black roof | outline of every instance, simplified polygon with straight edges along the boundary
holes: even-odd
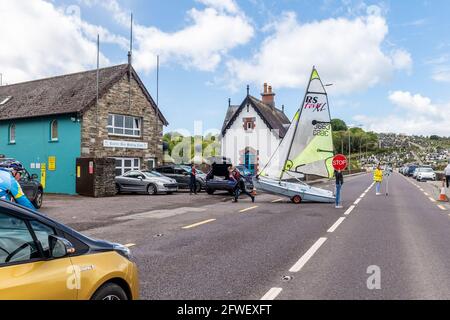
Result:
[[[227,111],[223,125],[222,130],[222,135],[225,135],[226,131],[229,129],[245,106],[248,104],[252,106],[270,129],[273,130],[278,130],[279,137],[282,138],[284,137],[290,125],[290,121],[287,117],[282,110],[280,110],[275,107],[270,106],[264,103],[260,100],[250,95],[248,95],[241,104],[240,106],[230,105]]]
[[[8,101],[0,106],[0,120],[6,120],[75,113],[82,113],[91,107],[95,105],[96,97],[96,78],[97,69],[88,71],[37,80],[4,86],[0,86],[0,103],[10,97]],[[125,76],[129,70],[135,79],[139,84],[152,107],[156,110],[157,106],[134,69],[133,67],[126,64],[119,65],[105,68],[99,70],[99,93],[100,97]],[[159,116],[164,125],[168,125],[167,121],[161,112],[158,107]]]

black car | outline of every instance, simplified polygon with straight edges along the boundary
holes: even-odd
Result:
[[[179,189],[190,189],[190,177],[191,167],[188,165],[168,165],[155,168],[154,171],[161,173],[163,175],[173,179],[177,181]],[[199,193],[201,190],[206,188],[206,175],[201,170],[197,169],[196,184],[196,189]]]
[[[19,183],[23,191],[26,196],[32,203],[36,208],[36,209],[40,209],[42,205],[43,201],[43,193],[44,195],[43,187],[39,181],[37,174],[30,175],[28,171],[24,169],[20,172],[21,176]]]
[[[228,168],[233,165],[229,163],[225,162],[226,163],[213,163],[210,171],[207,176],[206,185],[206,192],[211,195],[218,191],[227,191],[232,194],[236,184],[235,181],[229,179],[229,175]],[[251,173],[250,173],[238,165],[238,169],[241,173],[244,179],[247,190],[253,190],[253,185]]]
[[[408,168],[406,172],[406,176],[411,177],[413,176],[414,172],[418,167],[417,165],[410,165],[412,166],[408,166]]]

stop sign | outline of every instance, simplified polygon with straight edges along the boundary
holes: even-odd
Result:
[[[338,171],[341,171],[346,169],[348,164],[347,159],[344,155],[340,154],[339,154],[335,156],[332,161],[333,168]]]

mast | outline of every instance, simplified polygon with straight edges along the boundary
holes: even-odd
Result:
[[[299,123],[303,110],[307,95],[308,95],[312,76],[315,70],[315,66],[313,66],[313,67],[308,84],[304,97],[303,101],[300,107],[300,110],[299,115],[297,118],[296,126],[295,128],[293,137],[295,138],[297,131]],[[286,164],[289,158],[291,152],[294,139],[291,140],[291,141],[287,155],[287,157],[285,160],[283,165],[283,169],[280,178],[280,183],[285,173]]]

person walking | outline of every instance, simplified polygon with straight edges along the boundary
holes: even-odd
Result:
[[[232,168],[231,173],[231,180],[236,182],[236,184],[234,188],[234,202],[238,202],[238,197],[239,199],[240,194],[244,194],[250,197],[253,203],[255,202],[255,196],[251,194],[251,193],[247,191],[244,179],[237,168]]]
[[[341,195],[341,189],[344,183],[343,175],[341,171],[339,170],[335,170],[336,186],[336,209],[340,209],[344,207],[342,206],[341,202],[341,198],[340,193]]]
[[[378,165],[374,172],[374,180],[376,184],[376,194],[377,196],[381,195],[381,184],[383,180],[383,172],[379,163]]]
[[[450,161],[449,159],[449,164],[447,166],[444,170],[444,174],[446,179],[446,187],[449,188],[450,184]]]
[[[190,193],[192,196],[193,192],[196,196],[197,194],[197,180],[196,182],[197,171],[195,167],[195,164],[191,164],[190,179],[190,184],[189,182],[190,189]]]

